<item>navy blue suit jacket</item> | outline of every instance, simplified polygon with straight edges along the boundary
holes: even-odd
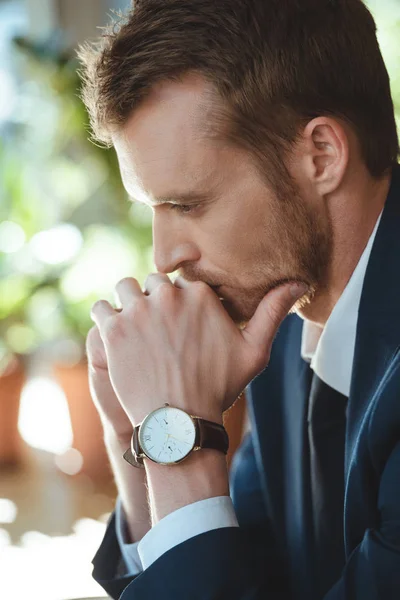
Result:
[[[314,586],[318,576],[314,564],[310,533],[312,520],[309,495],[308,448],[306,418],[312,371],[300,354],[302,320],[296,315],[289,315],[282,324],[274,342],[270,364],[248,387],[248,406],[252,428],[235,457],[231,479],[232,495],[240,527],[214,530],[194,537],[168,551],[136,578],[116,575],[121,556],[116,538],[113,517],[110,522],[103,542],[94,560],[94,576],[113,598],[128,600],[153,600],[160,598],[179,600],[322,600]],[[348,404],[345,458],[344,538],[345,542],[343,570],[324,596],[324,600],[400,600],[400,167],[395,166],[391,188],[373,246],[364,282],[360,306],[350,394]]]

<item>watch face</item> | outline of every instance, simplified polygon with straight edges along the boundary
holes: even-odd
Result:
[[[163,407],[154,411],[147,416],[141,424],[139,432],[139,442],[145,454],[155,462],[167,464],[172,464],[180,461],[187,456],[194,446],[195,440],[195,425],[191,417],[186,413],[178,408],[170,407]]]

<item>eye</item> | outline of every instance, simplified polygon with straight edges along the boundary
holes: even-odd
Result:
[[[171,204],[171,209],[184,214],[189,214],[187,213],[193,212],[197,205],[193,204],[192,205],[176,204]]]

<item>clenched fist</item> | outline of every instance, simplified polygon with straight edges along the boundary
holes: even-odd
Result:
[[[305,293],[306,286],[299,284],[287,284],[271,291],[260,303],[254,315],[244,330],[239,330],[221,303],[216,293],[204,282],[189,282],[179,277],[173,285],[166,275],[155,274],[148,276],[144,294],[135,278],[125,278],[115,287],[123,309],[117,312],[106,300],[99,301],[92,308],[92,317],[97,326],[104,346],[111,382],[122,408],[120,413],[114,401],[108,407],[102,406],[105,417],[115,419],[120,415],[121,424],[125,413],[133,426],[141,422],[147,414],[167,402],[192,414],[221,423],[223,412],[228,409],[246,386],[268,364],[272,342],[278,328],[297,299]]]

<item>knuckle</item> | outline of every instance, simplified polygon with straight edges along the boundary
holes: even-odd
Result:
[[[139,326],[145,321],[149,311],[150,307],[148,297],[143,296],[136,299],[134,303],[125,307],[121,313],[119,313],[119,319],[124,322],[128,324],[134,324],[135,326]]]
[[[115,318],[108,318],[105,322],[103,327],[103,331],[105,339],[110,343],[112,343],[117,340],[123,337],[123,329],[122,324],[120,320]]]
[[[133,281],[133,278],[131,277],[125,277],[123,278],[117,282],[116,286],[116,290],[117,289],[127,283],[129,283]]]
[[[177,289],[174,286],[167,282],[164,282],[159,284],[154,293],[155,293],[158,298],[159,299],[165,301],[170,301],[175,297]]]
[[[147,287],[151,280],[152,280],[154,276],[155,275],[151,273],[147,275],[145,279],[144,286]]]
[[[102,300],[98,300],[92,305],[91,310],[92,313],[96,313],[99,308],[103,305],[104,301]]]
[[[141,301],[137,301],[134,305],[126,307],[123,312],[124,312],[124,319],[129,323],[135,322],[135,324],[140,323],[141,319],[143,318],[143,314],[146,307],[145,303]]]
[[[147,297],[143,295],[137,299],[133,305],[129,307],[129,316],[133,318],[133,317],[137,315],[141,315],[141,316],[146,313],[149,309],[149,306],[148,297]]]

